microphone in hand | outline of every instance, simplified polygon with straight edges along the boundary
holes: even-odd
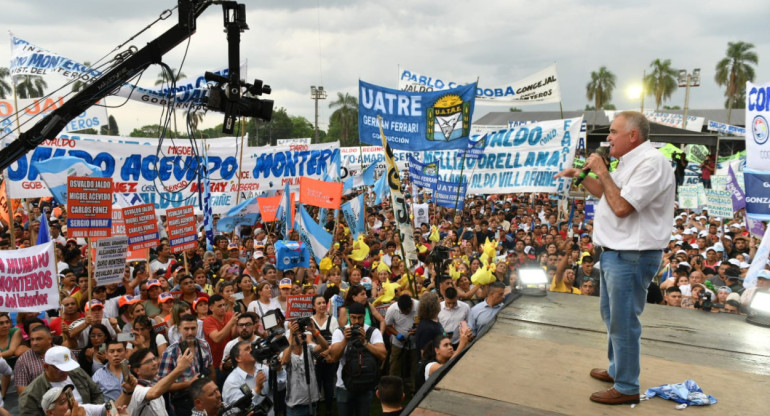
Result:
[[[577,177],[574,184],[575,186],[579,186],[592,170],[589,168],[584,168]],[[608,147],[604,146],[600,146],[595,152],[595,154],[599,155],[606,163],[606,159],[608,150]]]

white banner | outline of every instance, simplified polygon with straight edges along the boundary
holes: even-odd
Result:
[[[94,275],[98,286],[121,282],[123,277],[128,249],[128,237],[124,236],[117,236],[95,240],[93,244],[95,248]]]
[[[23,249],[0,251],[0,312],[38,312],[50,309],[57,309],[59,305],[59,294],[56,273],[53,243],[51,242]]]
[[[651,122],[677,128],[682,128],[683,115],[677,114],[656,112],[653,110],[644,110],[643,114]],[[687,120],[686,130],[697,132],[701,132],[706,118],[688,115]],[[605,114],[611,122],[614,118],[615,115],[621,111],[605,110]]]
[[[489,134],[484,152],[479,160],[464,159],[463,182],[469,184],[468,193],[479,194],[494,194],[528,192],[542,192],[561,193],[570,183],[566,180],[557,180],[552,177],[565,168],[572,166],[583,117],[571,119],[546,121],[519,126],[511,129],[504,129]],[[439,175],[442,181],[458,183],[462,164],[462,151],[435,151],[424,153],[424,163],[436,162],[439,166]]]
[[[279,139],[275,142],[278,146],[301,145],[310,145],[311,143],[311,138],[295,138],[291,139]]]
[[[84,82],[88,82],[100,76],[101,72],[92,68],[39,47],[30,43],[11,34],[11,55],[10,74],[16,83],[16,77],[27,75],[45,76],[53,74],[58,75],[68,80],[79,80]]]
[[[730,125],[725,123],[717,122],[712,120],[708,120],[707,129],[709,131],[714,131],[737,136],[745,136],[746,132],[746,128]]]
[[[519,105],[553,103],[561,102],[560,89],[555,64],[554,64],[524,79],[495,87],[484,86],[483,79],[477,88],[476,97],[477,101],[485,104],[496,103],[508,105],[514,104]],[[459,82],[437,78],[420,74],[409,70],[400,70],[398,89],[405,91],[436,91],[454,88],[471,82]]]
[[[54,110],[58,109],[65,101],[62,96],[43,99],[18,99],[18,109],[14,104],[12,99],[0,100],[0,134],[4,135],[16,128],[16,119],[15,112],[21,111],[18,115],[19,122],[22,132],[27,130],[44,117]],[[94,129],[98,132],[102,126],[108,125],[108,115],[105,107],[97,105],[89,108],[66,125],[63,131],[68,133],[88,129]]]
[[[11,194],[17,198],[30,198],[51,196],[37,171],[30,162],[63,155],[75,156],[99,167],[113,178],[115,191],[126,194],[138,194],[142,201],[129,201],[133,204],[153,203],[159,214],[168,209],[193,204],[198,211],[198,184],[195,174],[199,163],[188,140],[165,141],[160,154],[156,145],[129,143],[133,138],[117,138],[113,136],[73,135],[61,135],[55,139],[44,142],[33,150],[23,156],[8,168],[8,184]],[[293,191],[298,191],[301,175],[320,180],[328,169],[335,152],[339,152],[339,143],[335,142],[303,146],[246,148],[244,153],[240,187],[238,187],[239,159],[235,151],[237,138],[208,139],[208,168],[210,172],[213,212],[224,214],[235,204],[236,192],[241,192],[240,201],[262,194],[267,191],[282,189],[287,182]],[[203,150],[203,141],[197,141],[199,151]],[[106,140],[121,140],[123,143]]]
[[[747,82],[746,89],[747,93],[746,118],[745,124],[747,129],[746,140],[746,168],[762,171],[770,171],[770,123],[767,121],[770,120],[770,83],[757,85]]]
[[[375,176],[378,177],[386,171],[386,164],[383,151],[381,146],[365,146],[361,147],[351,147],[341,148],[341,180],[350,176],[354,176],[359,173],[368,166],[373,163],[377,163],[376,173]],[[409,165],[408,160],[409,155],[421,161],[423,152],[412,152],[397,150],[393,150],[395,162],[399,170],[408,169]]]

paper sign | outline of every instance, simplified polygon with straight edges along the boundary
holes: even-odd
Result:
[[[125,224],[126,234],[129,238],[128,243],[131,250],[155,247],[159,244],[159,234],[155,212],[153,204],[143,204],[132,207],[124,208],[122,213]]]
[[[98,285],[101,286],[114,283],[120,283],[123,278],[125,267],[128,248],[130,238],[125,236],[118,236],[108,238],[100,239],[94,242],[95,249],[94,276]]]
[[[43,244],[24,249],[0,251],[0,312],[38,312],[45,310],[59,308],[59,294],[56,277],[55,260],[53,241]]]
[[[167,223],[167,232],[170,243],[170,249],[172,253],[177,253],[188,250],[193,249],[197,247],[197,241],[196,220],[194,212],[194,207],[191,205],[175,208],[166,209]]]
[[[112,195],[113,183],[112,178],[80,177],[68,177],[67,206],[68,219],[67,224],[68,238],[109,237],[112,231]]]
[[[287,297],[287,307],[286,320],[292,320],[304,317],[308,317],[313,315],[313,299],[315,295],[309,294],[305,295],[295,295]]]

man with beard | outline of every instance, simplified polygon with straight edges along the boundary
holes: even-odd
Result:
[[[232,348],[237,343],[243,341],[252,344],[260,338],[255,333],[256,325],[258,321],[258,317],[252,312],[247,312],[238,317],[236,324],[237,337],[229,341],[225,346],[223,351],[222,366],[223,370],[228,371],[232,370],[232,363],[229,359]]]
[[[169,389],[171,393],[170,399],[178,416],[188,415],[192,413],[193,398],[190,393],[190,387],[196,379],[203,377],[215,377],[215,372],[211,350],[207,342],[197,338],[198,327],[197,316],[190,314],[182,315],[179,326],[180,340],[170,345],[163,353],[158,373],[159,377],[165,377],[173,371],[180,356],[187,350],[192,350],[195,358],[192,365],[180,375],[176,379]]]

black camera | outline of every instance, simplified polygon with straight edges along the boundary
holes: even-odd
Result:
[[[256,341],[252,346],[251,354],[257,362],[263,362],[270,361],[277,357],[277,355],[289,347],[288,339],[281,333],[273,333],[265,339],[261,341]]]
[[[243,415],[264,416],[268,415],[273,405],[273,403],[266,395],[259,404],[252,406],[252,404],[254,393],[248,385],[244,384],[239,388],[243,394],[243,396],[231,405],[225,408],[222,408],[219,413],[220,416],[239,416]]]
[[[309,328],[313,326],[313,323],[310,317],[304,317],[297,319],[296,322],[299,328],[298,335],[303,333]]]
[[[426,258],[425,262],[429,264],[440,264],[445,260],[449,259],[450,255],[450,248],[440,245],[436,245],[430,253]]]
[[[363,342],[363,338],[360,334],[361,325],[356,324],[352,324],[350,327],[351,333],[351,337],[349,341],[351,345],[359,347],[362,346]]]
[[[704,310],[708,312],[711,311],[714,306],[711,297],[711,293],[707,292],[702,292],[699,296],[698,300],[694,303],[695,308]]]

